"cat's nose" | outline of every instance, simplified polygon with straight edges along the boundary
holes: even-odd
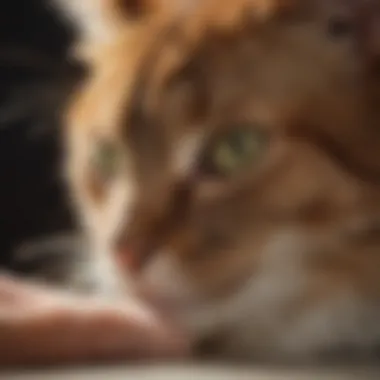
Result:
[[[133,250],[125,247],[119,247],[121,248],[116,248],[114,254],[116,256],[116,260],[119,266],[131,273],[134,274],[140,271],[141,267],[141,265],[139,261],[139,259]]]
[[[120,266],[131,274],[136,275],[140,273],[146,264],[149,259],[152,255],[152,251],[148,245],[140,243],[129,241],[125,239],[121,238],[115,243],[114,248],[114,252],[117,261]]]

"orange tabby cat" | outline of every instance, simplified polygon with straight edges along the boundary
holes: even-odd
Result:
[[[380,338],[380,193],[379,68],[377,64],[379,40],[377,29],[380,15],[376,2],[325,0],[262,0],[146,1],[72,1],[71,11],[76,15],[84,34],[80,51],[91,66],[89,78],[73,101],[68,120],[68,172],[71,185],[93,247],[90,273],[102,288],[113,293],[128,279],[129,284],[168,312],[193,334],[195,340],[215,339],[217,353],[232,356],[276,359],[309,358],[346,347],[363,351],[372,350]]]

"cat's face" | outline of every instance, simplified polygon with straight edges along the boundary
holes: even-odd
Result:
[[[371,345],[380,335],[377,319],[380,315],[380,140],[376,67],[371,32],[360,17],[338,1],[307,1],[298,6],[273,11],[265,8],[270,2],[246,1],[206,2],[178,18],[159,18],[120,32],[107,46],[99,47],[91,62],[93,66],[88,81],[74,99],[69,118],[68,135],[69,146],[68,165],[72,187],[91,239],[114,260],[118,260],[139,290],[171,313],[198,336],[217,335],[224,350],[240,354],[307,353],[346,344]]]

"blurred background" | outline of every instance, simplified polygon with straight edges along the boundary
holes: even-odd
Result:
[[[34,271],[33,266],[42,265],[36,260],[20,260],[15,253],[22,244],[52,235],[76,231],[65,194],[60,168],[61,147],[59,137],[61,132],[60,111],[65,104],[67,93],[82,75],[82,69],[71,63],[65,58],[74,34],[59,18],[58,14],[49,5],[49,0],[1,0],[0,5],[0,267],[24,273]]]

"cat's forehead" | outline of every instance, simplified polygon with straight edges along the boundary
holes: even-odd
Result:
[[[221,1],[218,6],[215,1],[210,0],[196,6],[196,10],[185,17],[169,17],[121,34],[108,49],[98,54],[89,87],[85,90],[81,100],[75,107],[75,124],[104,133],[116,135],[130,126],[132,113],[138,108],[144,113],[155,107],[160,116],[170,117],[178,130],[183,126],[200,125],[199,120],[189,120],[219,102],[218,111],[220,118],[252,116],[245,113],[255,111],[267,116],[271,113],[270,105],[264,103],[269,94],[272,102],[282,103],[283,109],[290,100],[293,106],[299,100],[287,95],[287,90],[302,97],[302,90],[296,86],[313,86],[312,79],[325,74],[322,67],[330,61],[332,65],[344,62],[334,62],[334,47],[320,24],[326,21],[329,11],[348,10],[347,4],[353,2],[331,1],[264,1],[240,0],[235,2]],[[252,24],[250,15],[246,13],[249,9],[257,14],[257,20]],[[294,79],[301,76],[308,77],[310,82]],[[316,59],[310,58],[314,54]]]
[[[281,8],[281,13],[275,13],[252,24],[244,11],[249,2],[241,1],[230,7],[235,11],[235,18],[231,18],[232,13],[223,13],[224,1],[220,5],[220,12],[208,13],[173,21],[155,33],[150,33],[155,37],[148,39],[144,53],[138,56],[128,100],[129,110],[139,107],[152,108],[157,107],[159,115],[176,113],[183,117],[183,124],[189,121],[190,114],[201,114],[207,108],[216,108],[219,114],[224,113],[223,118],[257,110],[266,113],[264,102],[271,96],[274,103],[276,96],[282,98],[279,102],[297,101],[297,91],[302,96],[302,91],[309,87],[318,87],[317,81],[334,82],[332,75],[351,70],[356,60],[350,61],[345,49],[345,44],[335,43],[328,34],[328,8],[325,3],[316,10],[317,2],[311,1],[304,2],[305,7]],[[339,14],[340,9],[338,0],[332,14]],[[289,4],[295,2],[285,2],[281,4]],[[306,5],[313,5],[312,9]]]

